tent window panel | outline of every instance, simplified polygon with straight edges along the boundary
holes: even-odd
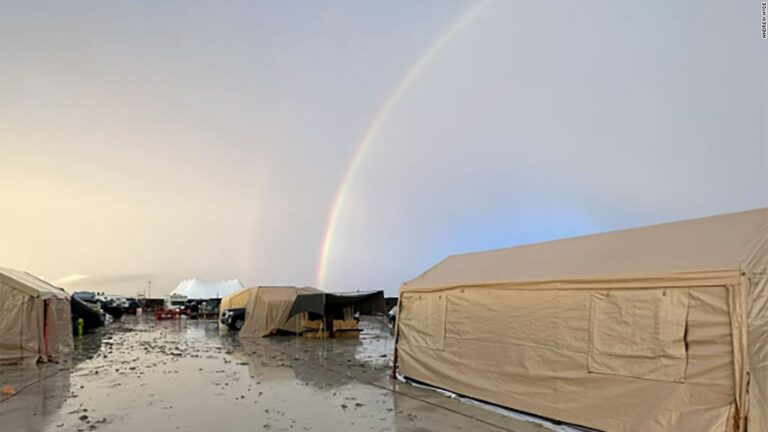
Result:
[[[524,290],[474,288],[461,291],[454,291],[449,295],[447,305],[446,338],[450,346],[453,339],[458,344],[469,341],[495,346],[507,345],[529,349],[541,349],[586,354],[587,350],[590,293],[579,290]]]
[[[594,293],[591,299],[588,369],[590,373],[600,373],[671,382],[684,382],[687,363],[687,350],[685,341],[689,299],[688,289],[638,289],[636,290],[612,290]]]
[[[423,293],[419,294],[407,294],[402,296],[399,314],[400,335],[402,342],[409,345],[438,350],[444,350],[446,303],[446,295],[442,293]]]

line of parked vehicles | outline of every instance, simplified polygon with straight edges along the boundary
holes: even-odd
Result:
[[[194,318],[217,315],[219,299],[209,300],[199,300],[189,299],[185,296],[171,295],[163,299],[154,299],[136,298],[85,291],[80,291],[73,294],[73,319],[82,318],[87,319],[86,328],[97,327],[104,324],[110,320],[118,320],[124,315],[135,315],[139,309],[146,311],[152,311],[162,319],[183,316]]]
[[[88,330],[102,326],[112,320],[118,320],[124,315],[136,315],[138,310],[152,311],[157,319],[174,319],[183,316],[190,318],[218,317],[219,322],[232,330],[240,330],[245,323],[246,307],[240,307],[224,309],[219,312],[219,305],[220,299],[204,300],[194,300],[182,295],[172,294],[162,299],[152,299],[136,298],[86,291],[80,291],[72,294],[72,311],[73,329],[77,329],[77,319],[84,319],[84,329]],[[393,327],[396,320],[397,308],[393,306],[388,313],[388,321]]]
[[[178,294],[171,294],[165,298],[162,306],[153,308],[156,319],[160,320],[167,319],[174,319],[183,316],[193,319],[202,318],[214,318],[217,316],[221,299],[217,298],[213,299],[188,299],[186,296]]]
[[[80,325],[87,331],[102,326],[111,320],[119,319],[126,314],[136,314],[140,306],[139,301],[135,298],[91,292],[88,291],[74,292],[71,299],[71,305],[73,328],[75,333]]]

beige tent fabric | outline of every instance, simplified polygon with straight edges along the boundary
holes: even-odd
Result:
[[[0,268],[0,364],[19,363],[33,363],[37,361],[61,361],[73,350],[70,304],[69,296],[62,290],[30,274],[12,269]]]
[[[403,375],[448,390],[515,409],[607,431],[766,431],[768,357],[767,292],[765,282],[768,208],[753,211],[449,258],[401,287],[396,366]]]
[[[484,252],[451,256],[404,285],[410,289],[503,283],[511,281],[546,281],[602,278],[608,276],[635,276],[666,275],[692,272],[741,269],[758,259],[754,243],[758,237],[765,237],[764,226],[768,217],[768,208],[751,211],[632,229]]]
[[[0,282],[1,282],[27,294],[38,298],[47,299],[53,297],[63,299],[69,299],[69,295],[62,289],[54,286],[47,282],[37,277],[25,272],[13,269],[0,267]]]
[[[752,244],[745,248],[744,254],[741,258],[741,262],[745,263],[744,268],[749,269],[744,276],[750,286],[748,302],[748,356],[750,369],[748,427],[749,431],[768,431],[768,385],[768,223],[766,223],[760,234],[756,236]]]
[[[752,288],[749,301],[749,328],[748,341],[750,373],[748,431],[768,431],[768,273],[764,272],[758,275],[754,275],[751,281]]]
[[[247,307],[248,301],[252,291],[259,289],[257,286],[252,288],[245,288],[237,291],[223,298],[222,299],[219,306],[219,310],[223,311],[227,309],[243,308]]]
[[[40,356],[39,347],[39,333],[42,326],[42,301],[31,296],[4,283],[0,279],[0,364],[5,364],[21,362],[26,363],[35,363]]]
[[[307,287],[291,287],[287,286],[277,287],[266,287],[262,286],[251,290],[246,310],[245,322],[240,332],[240,337],[261,337],[273,334],[279,330],[295,332],[302,317],[297,315],[289,319],[288,315],[297,295],[301,293],[317,293],[322,291],[315,288]]]
[[[60,361],[66,358],[72,353],[74,346],[71,311],[71,304],[69,299],[55,298],[47,300],[48,304],[47,311],[48,315],[45,322],[47,333],[47,346],[49,358],[54,361]]]

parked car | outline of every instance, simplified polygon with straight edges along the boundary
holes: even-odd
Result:
[[[125,314],[123,307],[118,306],[111,302],[106,302],[101,305],[102,310],[112,317],[113,319],[118,320]]]
[[[80,300],[74,295],[71,300],[71,313],[73,334],[77,334],[78,328],[78,320],[83,319],[83,331],[90,331],[96,328],[103,326],[107,315],[102,311],[97,304],[91,304]]]
[[[193,319],[197,319],[201,317],[201,309],[203,302],[202,300],[187,300],[186,304],[182,310],[189,318]]]
[[[233,330],[240,330],[244,324],[245,318],[245,308],[235,308],[222,311],[220,317],[220,322],[225,325],[229,328]]]
[[[73,297],[99,313],[101,318],[100,320],[102,325],[107,322],[107,315],[102,306],[95,293],[88,291],[81,291],[79,292],[74,292],[72,295]]]
[[[123,307],[125,313],[131,315],[136,315],[137,311],[137,310],[140,306],[140,305],[136,299],[132,298],[126,298],[125,304]]]

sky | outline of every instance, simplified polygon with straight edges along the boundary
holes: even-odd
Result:
[[[768,206],[768,43],[760,37],[759,1],[533,2],[431,0],[413,1],[69,1],[1,0],[0,5],[0,265],[29,271],[72,290],[92,290],[133,295],[145,291],[150,280],[153,297],[167,293],[183,278],[241,279],[246,286],[281,284],[320,287],[329,291],[382,289],[394,296],[400,285],[449,255]]]

